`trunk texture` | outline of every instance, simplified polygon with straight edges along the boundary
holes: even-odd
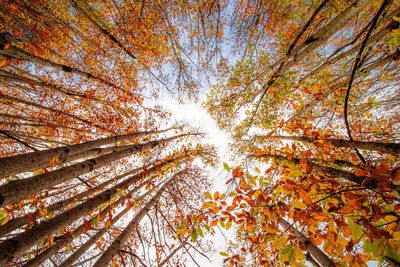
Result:
[[[176,156],[178,157],[171,158],[158,165],[143,171],[99,194],[87,200],[75,207],[55,217],[43,222],[40,224],[35,226],[28,231],[22,233],[10,239],[5,241],[0,244],[0,266],[5,264],[7,261],[11,261],[16,255],[29,249],[43,238],[53,234],[59,230],[103,204],[111,199],[112,195],[117,194],[119,189],[123,189],[145,177],[148,174],[161,169],[168,164],[180,159],[183,156]]]
[[[279,219],[279,224],[285,229],[289,229],[298,239],[306,245],[308,251],[312,257],[312,258],[316,260],[320,266],[325,267],[335,267],[335,263],[331,260],[329,256],[327,255],[320,249],[316,246],[311,243],[310,240],[299,231],[296,228],[292,227],[292,225],[282,218]]]
[[[11,181],[7,184],[0,186],[0,207],[23,199],[27,197],[40,192],[45,189],[67,181],[78,176],[92,171],[113,162],[128,156],[148,150],[161,144],[167,143],[174,139],[178,138],[185,135],[180,135],[169,138],[153,141],[147,143],[135,145],[123,150],[108,154],[92,159],[56,170],[27,178],[25,179]]]
[[[174,179],[178,173],[167,182],[163,185],[149,202],[137,213],[131,221],[125,228],[121,234],[115,239],[111,245],[101,256],[94,265],[94,267],[99,267],[106,266],[113,258],[118,252],[122,246],[126,243],[127,239],[131,236],[138,225],[143,218],[149,211],[152,207],[158,200],[167,187],[171,184]]]
[[[0,158],[0,177],[5,177],[37,169],[45,163],[47,162],[47,167],[51,158],[57,157],[61,161],[67,157],[74,154],[78,154],[91,149],[95,149],[99,147],[116,143],[134,138],[138,138],[146,135],[165,132],[170,129],[165,130],[155,131],[146,131],[104,138],[73,145],[29,153],[22,154],[10,157]]]

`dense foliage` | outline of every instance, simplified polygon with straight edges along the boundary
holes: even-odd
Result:
[[[400,267],[400,142],[399,38],[400,4],[399,0],[327,0],[313,1],[217,0],[163,1],[69,0],[2,0],[0,14],[0,179],[0,265],[25,266],[153,266],[198,264],[192,252],[206,255],[210,247],[203,237],[215,237],[218,227],[236,235],[221,254],[227,266],[366,266],[367,262]],[[210,172],[217,161],[215,147],[206,143],[202,130],[175,121],[166,108],[153,104],[170,94],[180,101],[197,101],[205,96],[203,106],[220,127],[232,138],[230,163],[220,163],[228,173],[227,186],[212,193]]]

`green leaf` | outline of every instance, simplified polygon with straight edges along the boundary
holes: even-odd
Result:
[[[223,166],[226,171],[229,172],[230,172],[230,168],[228,164],[225,162],[223,162]]]
[[[98,222],[97,218],[93,217],[92,219],[91,217],[90,223],[95,226],[98,227]]]
[[[224,257],[228,257],[229,255],[229,254],[223,251],[219,252],[220,255]]]
[[[198,235],[197,230],[195,229],[193,229],[191,236],[191,240],[193,243],[197,241]]]
[[[355,223],[351,221],[349,221],[348,224],[351,229],[353,234],[353,238],[355,238],[355,239],[360,237],[362,233],[362,229],[360,225]]]
[[[198,235],[202,237],[204,237],[204,234],[201,228],[198,228],[197,231],[198,231]]]
[[[280,252],[280,260],[283,261],[285,260],[286,256],[287,255],[290,261],[293,260],[294,255],[295,251],[293,246],[292,244],[288,244],[284,246]]]
[[[398,255],[393,247],[389,244],[388,243],[386,254],[387,256],[399,262],[400,262],[400,255]]]

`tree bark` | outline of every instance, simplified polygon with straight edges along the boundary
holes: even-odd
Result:
[[[82,224],[72,232],[58,240],[50,247],[32,259],[23,266],[28,267],[34,267],[39,266],[54,255],[61,249],[73,241],[73,239],[79,236],[87,231],[86,225]],[[102,228],[84,244],[64,262],[59,266],[64,266],[69,267],[85,252],[106,232],[106,228]],[[126,208],[111,220],[111,225],[113,225],[128,212],[132,209],[130,208]],[[147,180],[140,185],[131,190],[128,194],[133,194],[139,190],[149,182]],[[102,210],[99,214],[100,217],[103,217],[107,215],[112,208],[109,206]],[[121,204],[125,198],[121,197],[111,205],[114,207]],[[76,258],[72,262],[68,261],[74,254]],[[79,255],[75,255],[79,251],[82,253]]]
[[[187,134],[183,134],[168,138],[131,146],[123,150],[108,154],[102,156],[69,166],[49,172],[34,176],[24,179],[12,181],[4,185],[0,186],[0,206],[2,206],[13,203],[40,192],[45,189],[67,181],[80,175],[87,173],[125,157],[151,149],[161,144],[167,143],[177,138],[189,135]]]
[[[341,139],[320,139],[336,147],[357,148],[372,151],[378,151],[378,152],[391,154],[396,156],[400,154],[400,143],[387,143],[367,141],[356,141],[352,140],[352,141]],[[273,136],[269,138],[276,138],[282,140],[287,140],[300,141],[305,142],[312,143],[317,140],[311,138],[300,136]]]
[[[370,0],[356,0],[340,14],[324,26],[316,33],[312,35],[304,41],[304,43],[293,50],[293,61],[289,62],[283,67],[283,71],[286,71],[296,63],[301,60],[315,49],[321,45],[331,37],[335,33],[339,30],[343,28],[349,21],[359,13],[373,1]]]
[[[61,267],[67,267],[72,266],[74,262],[78,260],[85,252],[87,252],[90,247],[95,244],[98,239],[105,234],[107,230],[106,228],[103,228],[100,230],[93,236],[83,244],[71,255],[64,261],[58,266]],[[111,220],[111,225],[113,225],[128,212],[132,209],[130,208],[126,208],[122,211],[116,216]],[[148,181],[146,181],[139,186],[130,191],[129,194],[132,194],[136,192],[146,185]],[[114,205],[114,206],[118,205],[122,203],[123,198],[120,198]],[[149,190],[145,195],[149,194],[150,192]],[[107,214],[108,211],[107,211],[103,214]],[[100,218],[102,214],[101,213]]]
[[[304,243],[307,249],[307,250],[313,258],[314,259],[323,267],[335,267],[335,264],[329,256],[327,255],[320,249],[316,246],[312,244],[310,240],[299,231],[295,228],[283,218],[279,218],[279,223],[285,230],[287,229],[293,233],[299,240],[299,241]]]
[[[83,16],[89,20],[95,27],[99,31],[105,35],[114,43],[118,46],[129,55],[132,59],[136,59],[137,57],[134,55],[123,45],[108,31],[105,29],[97,22],[88,15],[86,11],[81,8],[75,0],[70,0],[71,5]]]
[[[4,158],[0,158],[0,177],[5,177],[37,169],[42,166],[44,162],[48,162],[47,167],[51,159],[57,157],[59,161],[61,161],[71,155],[81,153],[88,150],[98,148],[102,146],[108,145],[135,138],[139,138],[146,135],[166,132],[172,128],[160,130],[138,132],[122,135],[103,138],[78,144],[61,147],[29,153],[22,154]]]
[[[342,178],[348,181],[356,184],[361,185],[366,178],[368,177],[364,176],[358,176],[351,172],[346,171],[337,169],[335,168],[324,166],[308,161],[307,160],[307,165],[312,167],[313,169],[314,170],[324,172],[332,176]],[[300,164],[300,159],[296,158],[293,158],[289,159],[286,157],[278,155],[268,154],[263,154],[259,155],[251,155],[251,157],[269,157],[278,159],[280,161],[284,161],[286,160],[291,162],[297,165]],[[389,187],[394,190],[400,193],[400,186],[394,184],[390,184]]]
[[[83,119],[75,115],[71,114],[68,113],[61,110],[53,109],[55,108],[48,107],[35,103],[25,100],[10,96],[0,93],[0,99],[4,99],[8,101],[14,102],[26,105],[45,110],[58,114],[61,114],[71,119],[79,121],[89,126],[95,127],[105,132],[110,132],[110,130],[98,125],[93,125],[93,123],[85,119]]]
[[[162,186],[151,200],[137,213],[131,221],[125,228],[121,234],[115,239],[111,245],[101,256],[93,266],[94,267],[99,267],[106,266],[113,258],[117,254],[121,247],[125,244],[127,240],[132,234],[142,219],[147,214],[154,204],[158,201],[162,194],[167,188],[174,180],[179,173],[177,173],[167,182]]]
[[[52,204],[46,208],[48,213],[60,211],[69,205],[90,196],[94,193],[102,190],[114,182],[117,182],[127,176],[135,173],[141,170],[141,169],[145,169],[151,166],[149,163],[148,165],[132,170],[108,180],[105,182],[97,186],[62,201],[57,202]],[[32,220],[31,216],[25,215],[8,221],[8,222],[0,227],[0,236],[3,236],[19,228],[28,223]]]
[[[184,155],[179,155],[174,157],[170,157],[161,163],[141,172],[122,182],[99,194],[98,195],[87,200],[75,207],[55,217],[43,222],[40,224],[35,226],[28,231],[22,233],[10,239],[5,241],[0,244],[0,265],[4,265],[6,262],[10,261],[17,255],[29,249],[43,238],[53,234],[82,216],[98,207],[102,204],[110,200],[113,195],[118,193],[118,190],[123,189],[132,184],[138,181],[150,173],[154,172],[171,163],[184,157]]]
[[[328,97],[332,93],[340,88],[345,87],[348,83],[348,79],[347,79],[336,85],[332,85],[327,91],[322,92],[315,95],[317,96],[298,110],[288,119],[284,123],[286,124],[291,121],[295,118],[303,115],[309,110],[316,105],[317,102],[323,99]],[[359,77],[364,74],[366,74],[374,70],[391,62],[400,58],[400,50],[390,55],[384,57],[363,68],[359,69],[355,76],[355,77]],[[266,135],[270,136],[276,132],[276,127]]]

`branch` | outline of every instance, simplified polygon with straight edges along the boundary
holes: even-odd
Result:
[[[377,13],[373,19],[370,27],[363,41],[358,54],[355,61],[350,78],[348,86],[346,91],[344,103],[344,117],[346,129],[350,140],[351,142],[353,139],[351,134],[351,130],[349,125],[348,116],[348,104],[350,92],[357,68],[359,67],[360,62],[363,51],[371,34],[374,29],[379,18],[383,11],[386,6],[392,0],[384,0],[380,8]],[[361,161],[365,164],[366,164],[366,160],[365,159],[357,148],[355,149],[357,154],[357,155]]]

